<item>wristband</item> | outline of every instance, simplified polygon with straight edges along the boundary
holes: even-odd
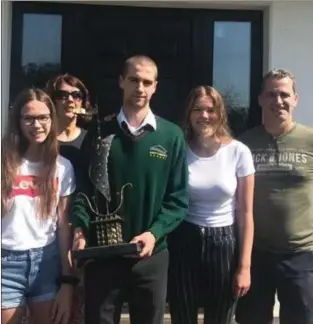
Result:
[[[79,279],[76,276],[72,275],[62,275],[59,279],[58,284],[59,282],[59,285],[63,284],[67,284],[75,286],[79,283]]]

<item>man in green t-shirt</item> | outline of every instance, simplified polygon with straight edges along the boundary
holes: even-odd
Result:
[[[313,130],[298,123],[293,120],[293,113],[298,101],[294,76],[286,70],[275,69],[269,72],[264,78],[261,92],[259,96],[259,103],[262,108],[263,125],[255,128],[244,134],[241,139],[252,151],[256,170],[255,179],[254,209],[255,237],[251,268],[251,288],[249,293],[239,301],[236,316],[237,322],[241,324],[265,324],[272,323],[276,291],[280,302],[280,324],[313,324]]]
[[[118,213],[124,220],[123,234],[125,242],[141,243],[142,250],[138,258],[115,257],[111,259],[93,261],[85,267],[84,283],[85,289],[85,323],[92,324],[100,323],[113,324],[119,319],[121,302],[126,299],[129,303],[131,324],[163,324],[166,295],[168,263],[168,254],[166,240],[167,235],[178,226],[185,216],[188,207],[187,186],[187,171],[185,159],[185,142],[183,134],[179,127],[153,114],[150,108],[150,100],[156,89],[158,72],[155,62],[147,56],[135,56],[126,60],[119,82],[123,93],[123,105],[118,115],[97,125],[89,130],[82,146],[82,158],[87,171],[93,151],[92,144],[99,135],[104,139],[111,139],[107,161],[99,161],[99,164],[107,163],[108,176],[111,194],[110,211],[115,210],[123,196],[123,203]],[[84,200],[76,198],[73,208],[71,220],[74,231],[73,249],[83,249],[88,238],[88,245],[92,246],[95,239],[90,228],[92,217]],[[105,202],[101,195],[97,195],[97,206],[100,214],[105,212]],[[90,183],[86,181],[83,188],[78,188],[87,194]],[[126,184],[131,184],[122,192],[121,188]]]

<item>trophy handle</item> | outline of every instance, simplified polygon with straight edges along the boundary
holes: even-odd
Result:
[[[91,211],[95,214],[99,216],[107,216],[107,214],[101,214],[97,211],[99,210],[95,210],[92,205],[90,201],[90,200],[87,195],[81,192],[80,192],[78,193],[77,193],[76,197],[81,196],[85,199]]]
[[[131,186],[129,187],[133,188],[133,186],[131,183],[127,183],[123,185],[121,189],[121,197],[119,206],[110,214],[114,214],[113,215],[117,213],[121,207],[123,203],[124,197],[124,190],[127,186]]]
[[[106,216],[107,217],[111,215],[115,215],[121,207],[123,203],[124,199],[124,190],[127,186],[131,186],[132,189],[133,187],[134,186],[130,183],[127,183],[123,185],[121,189],[121,197],[120,202],[118,206],[112,213],[108,213],[100,214],[92,205],[90,200],[87,195],[81,192],[77,193],[77,197],[80,196],[82,196],[86,201],[91,211],[95,214],[102,217]]]

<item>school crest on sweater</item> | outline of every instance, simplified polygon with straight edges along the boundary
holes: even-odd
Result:
[[[156,145],[151,147],[150,146],[149,154],[152,158],[153,157],[161,159],[167,159],[167,150],[161,145]]]

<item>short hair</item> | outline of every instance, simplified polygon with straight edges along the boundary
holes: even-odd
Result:
[[[273,78],[279,80],[284,78],[288,78],[292,80],[293,84],[292,87],[295,94],[296,92],[296,85],[295,76],[290,72],[288,70],[275,68],[271,70],[265,74],[262,81],[261,86],[260,92],[262,93],[265,87],[266,81]]]
[[[57,90],[61,87],[62,83],[64,83],[77,88],[80,90],[83,95],[83,100],[82,104],[84,108],[88,110],[90,105],[89,96],[89,92],[87,88],[82,81],[78,78],[70,74],[66,73],[65,74],[61,74],[54,77],[47,81],[45,88],[46,93],[51,97],[54,102],[55,100],[55,94]]]
[[[65,74],[61,74],[54,77],[48,80],[46,84],[45,89],[46,93],[50,96],[54,103],[56,102],[56,97],[55,95],[57,90],[61,87],[62,83],[64,83],[74,87],[78,88],[83,95],[82,103],[82,107],[88,111],[92,111],[92,106],[90,102],[90,98],[88,89],[82,81],[78,78],[70,74],[66,73]],[[76,123],[80,126],[87,122],[91,120],[91,116],[85,116],[79,115]]]
[[[124,65],[123,63],[122,73],[123,79],[127,74],[130,66],[132,66],[137,63],[146,63],[152,66],[155,70],[155,79],[157,79],[158,75],[158,70],[156,62],[151,58],[145,55],[135,55],[125,60]]]

